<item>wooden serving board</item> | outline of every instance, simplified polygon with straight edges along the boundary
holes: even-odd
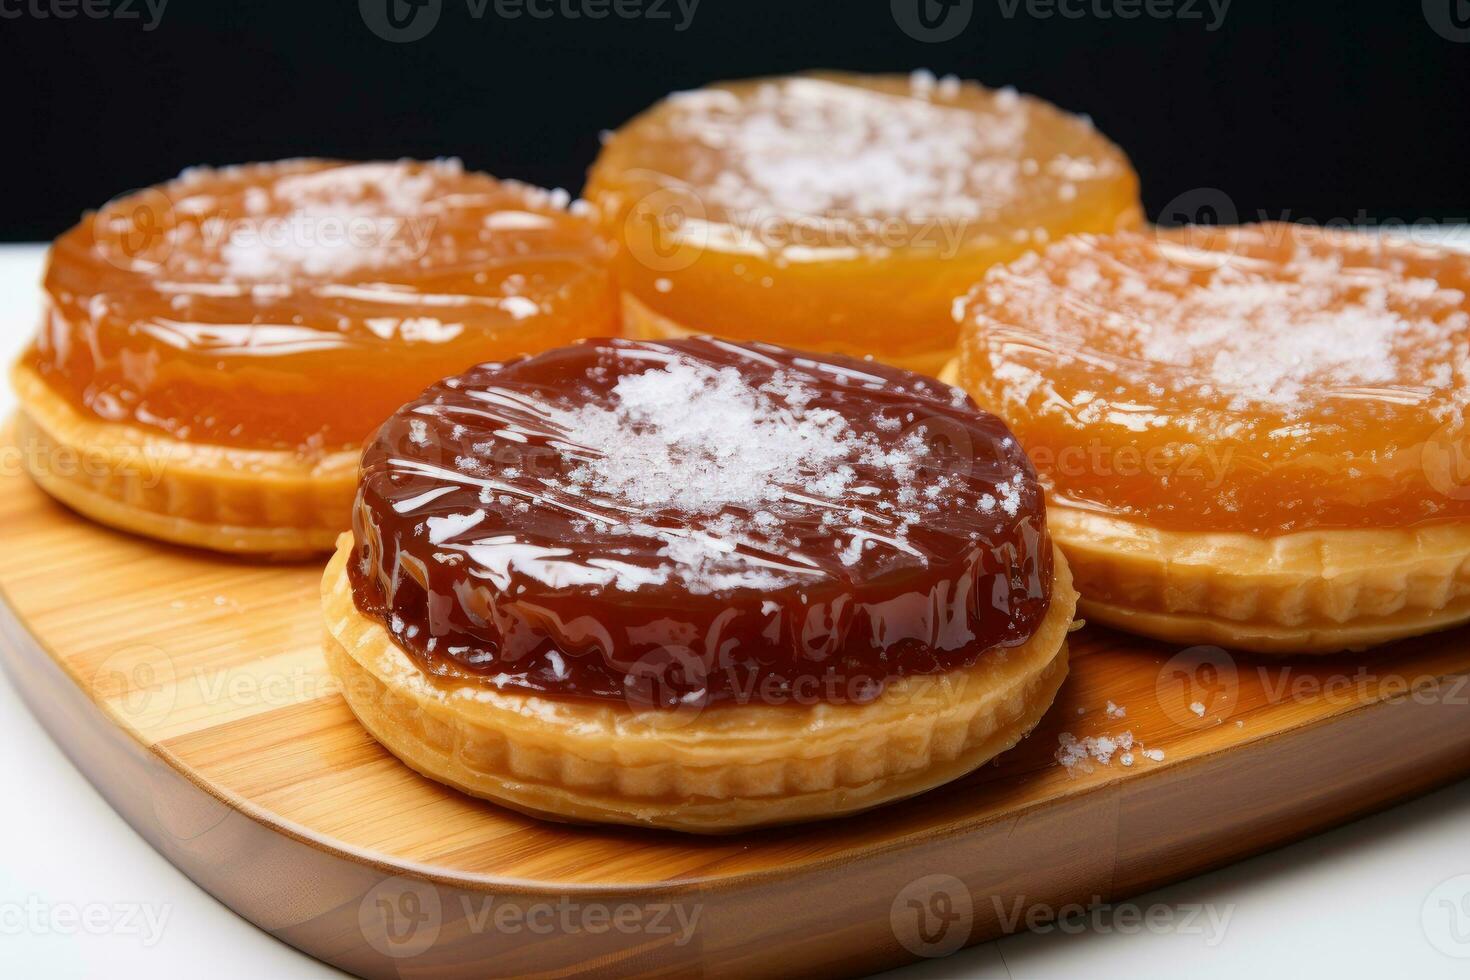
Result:
[[[1470,773],[1470,633],[1458,631],[1400,644],[1369,657],[1338,657],[1291,666],[1204,650],[1185,652],[1096,628],[1073,634],[1073,671],[1046,723],[998,764],[928,795],[855,818],[726,838],[556,825],[522,817],[422,779],[375,744],[357,724],[322,667],[317,564],[264,565],[170,547],[96,527],[54,503],[31,484],[9,451],[0,470],[0,627],[7,671],[33,710],[82,771],[145,839],[199,884],[262,929],[333,965],[369,977],[863,973],[994,937],[1067,903],[1121,898],[1268,849]],[[1065,768],[1054,757],[1063,731],[1081,737],[1125,733],[1164,758]]]

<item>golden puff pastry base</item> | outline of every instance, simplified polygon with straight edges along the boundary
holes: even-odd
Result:
[[[673,320],[656,312],[630,293],[624,290],[621,299],[624,335],[629,338],[643,340],[670,340],[699,336],[702,332],[685,327]],[[880,358],[884,363],[936,377],[940,371],[953,361],[955,353],[952,349],[905,358]]]
[[[1413,528],[1318,530],[1267,537],[1235,533],[1166,531],[1051,501],[1047,526],[1072,565],[1082,613],[1088,620],[1177,644],[1213,644],[1266,654],[1324,653],[1357,650],[1470,622],[1470,522],[1450,522]]]
[[[415,771],[470,794],[540,818],[583,823],[612,823],[711,834],[835,817],[913,796],[966,774],[1020,741],[1043,717],[1067,673],[1067,645],[1077,599],[1064,558],[1057,556],[1051,608],[1036,634],[1023,646],[982,658],[974,666],[940,675],[900,679],[871,704],[718,705],[693,713],[636,710],[624,704],[563,700],[432,678],[395,643],[383,626],[357,611],[345,569],[354,547],[351,534],[344,534],[322,579],[326,658],[352,710],[370,734]]]
[[[17,365],[10,376],[21,406],[16,422],[16,434],[28,472],[41,488],[62,503],[101,524],[165,541],[229,553],[290,557],[330,550],[338,534],[349,525],[358,464],[357,452],[336,452],[310,462],[289,451],[248,450],[188,443],[128,424],[102,421],[78,411],[26,365]]]

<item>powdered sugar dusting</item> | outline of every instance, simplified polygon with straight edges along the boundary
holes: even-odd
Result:
[[[1435,332],[1427,320],[1407,317],[1389,303],[1417,286],[1372,278],[1367,281],[1344,276],[1342,257],[1315,258],[1299,250],[1287,279],[1267,279],[1229,264],[1210,274],[1202,289],[1191,290],[1167,306],[1168,315],[1140,323],[1142,351],[1151,360],[1184,367],[1204,363],[1211,383],[1233,394],[1232,407],[1244,408],[1256,402],[1288,407],[1301,402],[1305,386],[1381,385],[1394,382],[1400,374],[1394,348],[1407,337],[1426,339]],[[1443,337],[1434,345],[1441,356],[1449,353]]]
[[[205,222],[202,232],[225,239],[218,249],[226,281],[288,280],[298,276],[339,278],[358,271],[401,263],[412,258],[416,242],[404,230],[411,216],[420,214],[438,187],[439,177],[459,177],[463,171],[457,159],[422,165],[407,162],[358,164],[285,176],[268,187],[252,187],[246,195],[247,220],[233,222],[222,216]]]
[[[1442,390],[1451,384],[1455,364],[1466,361],[1465,334],[1470,327],[1463,290],[1427,277],[1403,274],[1401,263],[1364,260],[1375,250],[1375,238],[1343,235],[1351,250],[1312,247],[1307,236],[1284,226],[1264,226],[1243,232],[1235,252],[1199,247],[1166,238],[1101,249],[1090,236],[1075,236],[1044,256],[1029,255],[991,273],[972,299],[982,298],[981,316],[1034,327],[1071,363],[1105,366],[1109,375],[1135,385],[1155,383],[1172,372],[1189,379],[1186,389],[1196,397],[1220,396],[1232,411],[1275,410],[1291,419],[1333,391],[1360,389],[1355,398],[1392,386]],[[1046,374],[995,349],[990,355],[995,378],[1005,382],[1011,397],[1024,402],[1047,386]],[[1105,394],[1087,392],[1075,399],[1080,422],[1127,421]],[[1132,421],[1142,429],[1150,418],[1134,413]],[[962,319],[974,311],[964,304],[956,306]]]
[[[875,546],[923,557],[906,543],[911,526],[940,504],[901,488],[902,510],[880,515],[843,501],[850,495],[866,496],[857,485],[859,467],[888,474],[903,487],[912,483],[928,449],[917,433],[881,441],[872,433],[860,434],[834,409],[811,407],[817,393],[799,377],[781,370],[754,386],[735,367],[716,367],[685,357],[674,357],[661,367],[619,378],[606,404],[589,404],[573,410],[549,409],[545,414],[586,461],[570,470],[561,489],[589,499],[600,498],[640,511],[655,510],[705,518],[701,533],[687,533],[640,522],[614,526],[664,540],[660,553],[683,570],[687,587],[696,592],[742,587],[776,588],[801,579],[806,570],[752,563],[750,553],[788,552],[794,544],[781,538],[781,523],[768,508],[790,505],[825,507],[838,560],[850,568]],[[1014,484],[1000,490],[1011,493],[1011,516],[1015,514]],[[949,482],[941,476],[936,491]]]
[[[1078,144],[1072,152],[1041,160],[1028,158],[1028,134],[1036,108],[1012,90],[989,92],[950,76],[940,80],[927,72],[915,72],[904,86],[885,80],[860,82],[839,76],[799,76],[732,88],[716,87],[676,94],[669,102],[669,127],[674,140],[710,151],[689,174],[710,201],[730,211],[796,214],[855,214],[874,217],[942,216],[972,220],[991,215],[1014,203],[1028,183],[1057,181],[1076,191],[1076,183],[1115,175],[1113,162],[1089,157]],[[1069,120],[1082,134],[1093,135],[1080,121]]]
[[[852,478],[852,469],[832,468],[835,462],[853,455],[860,445],[843,418],[832,410],[803,411],[803,401],[811,398],[799,384],[767,386],[770,390],[752,389],[733,367],[714,368],[687,360],[676,360],[663,368],[621,378],[612,390],[612,407],[593,405],[553,416],[574,444],[592,450],[593,458],[570,474],[574,482],[639,507],[666,506],[696,514],[712,514],[731,505],[753,509],[783,498],[787,487],[826,497],[840,496]]]
[[[476,283],[501,279],[504,310],[517,318],[536,313],[537,306],[516,295],[518,282],[494,272],[494,260],[524,250],[526,238],[555,243],[567,228],[581,224],[564,220],[563,212],[575,211],[565,191],[547,191],[466,171],[458,159],[349,163],[307,160],[188,170],[168,188],[176,220],[165,229],[169,276],[203,280],[225,290],[287,289],[295,280],[342,280],[409,269],[487,266]]]

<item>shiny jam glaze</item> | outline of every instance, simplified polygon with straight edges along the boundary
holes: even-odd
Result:
[[[1032,635],[1050,603],[1051,557],[1042,497],[1032,469],[1003,424],[955,389],[910,372],[841,357],[824,358],[767,345],[694,339],[672,342],[590,341],[508,363],[483,365],[432,387],[389,419],[366,449],[354,521],[358,560],[348,563],[358,609],[386,624],[396,640],[436,675],[480,678],[493,687],[666,706],[752,699],[868,700],[893,676],[941,672],[972,663],[989,649],[1019,645]]]
[[[1124,154],[1084,120],[1031,97],[916,72],[912,77],[817,74],[726,83],[670,96],[611,135],[590,174],[586,193],[624,246],[617,260],[621,287],[650,310],[694,330],[913,364],[954,349],[956,333],[949,306],[986,267],[1074,231],[1108,232],[1140,222],[1137,180]]]
[[[457,161],[346,164],[303,160],[188,171],[176,180],[115,201],[56,240],[44,282],[50,309],[27,361],[59,394],[101,419],[138,425],[183,440],[245,448],[316,452],[358,448],[379,422],[434,380],[481,361],[544,349],[589,334],[616,332],[616,300],[606,253],[592,224],[553,193],[463,170]]]
[[[1367,235],[1277,224],[1076,238],[992,271],[955,310],[963,323],[961,382],[980,402],[1009,421],[1055,500],[1183,531],[1235,531],[1266,535],[1313,528],[1397,527],[1470,515],[1464,453],[1470,302],[1470,256]]]

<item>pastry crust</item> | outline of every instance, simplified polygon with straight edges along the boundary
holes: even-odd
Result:
[[[623,704],[551,699],[472,683],[439,681],[422,670],[378,623],[357,611],[345,569],[354,547],[351,534],[344,534],[322,580],[326,658],[356,716],[374,737],[416,771],[464,791],[525,813],[557,820],[650,826],[696,833],[725,833],[772,824],[806,821],[852,813],[911,796],[966,774],[1019,741],[1044,716],[1067,672],[1067,645],[1077,600],[1065,560],[1057,554],[1051,606],[1035,636],[1018,648],[982,657],[974,666],[940,675],[901,678],[870,704],[721,704],[691,715],[634,709]]]
[[[1173,643],[1209,643],[1263,653],[1325,653],[1358,649],[1470,622],[1470,522],[1454,521],[1412,528],[1310,530],[1268,538],[1238,533],[1167,531],[1052,501],[1048,508],[1048,527],[1072,564],[1085,618]]]
[[[101,421],[81,414],[26,365],[17,365],[10,375],[21,406],[16,430],[28,472],[50,495],[89,518],[116,528],[176,543],[226,552],[289,557],[329,550],[340,531],[349,525],[358,463],[357,452],[334,452],[310,461],[290,451],[249,450],[192,443],[167,437],[130,424]]]
[[[671,340],[700,336],[702,331],[688,328],[650,308],[631,293],[624,289],[621,295],[624,335],[630,339],[653,340]],[[941,369],[954,362],[955,350],[948,349],[904,358],[881,358],[884,362],[894,366],[936,377]]]

